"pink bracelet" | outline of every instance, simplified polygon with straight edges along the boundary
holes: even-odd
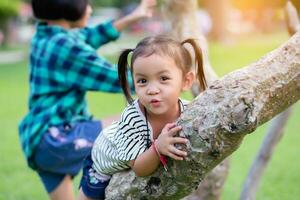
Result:
[[[156,139],[155,141],[154,139],[153,144],[152,146],[154,150],[158,156],[160,160],[160,161],[162,164],[166,172],[167,170],[167,161],[165,156],[160,154],[157,148],[156,143]]]

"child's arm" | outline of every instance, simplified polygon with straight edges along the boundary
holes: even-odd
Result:
[[[160,163],[159,156],[158,158],[157,154],[151,146],[150,148],[143,153],[135,160],[130,161],[130,165],[132,169],[135,173],[136,175],[141,177],[150,175],[151,174],[157,169]]]
[[[119,83],[117,69],[113,67],[111,63],[107,62],[103,57],[99,57],[96,52],[92,50],[92,48],[79,42],[74,41],[73,39],[62,37],[57,37],[54,42],[56,47],[54,52],[50,47],[49,52],[50,56],[47,57],[50,66],[56,66],[53,71],[53,78],[55,78],[55,82],[52,84],[57,84],[63,87],[74,88],[86,91],[90,90],[94,91],[113,92],[120,92],[122,91]]]
[[[80,32],[84,40],[94,48],[96,49],[100,47],[102,45],[109,42],[109,41],[116,40],[119,36],[121,31],[128,26],[133,23],[143,18],[150,17],[151,17],[153,12],[153,8],[156,4],[156,0],[142,0],[139,6],[131,13],[117,20],[104,23],[98,25],[94,27],[88,27],[80,30]]]
[[[120,34],[120,32],[114,27],[112,19],[111,21],[105,22],[97,25],[93,27],[87,27],[79,30],[79,37],[95,49],[97,49],[104,44],[109,43],[107,42],[113,41],[119,38]]]
[[[175,136],[177,132],[181,130],[181,127],[176,125],[175,123],[171,123],[166,125],[159,136],[155,141],[156,142],[155,144],[157,149],[160,154],[168,156],[176,160],[183,160],[183,157],[187,156],[187,153],[183,151],[177,149],[174,145],[180,143],[185,144],[187,143],[187,139],[179,137],[173,137]],[[156,170],[160,163],[160,160],[158,155],[154,148],[152,146],[148,150],[141,154],[136,160],[130,161],[130,163],[131,167],[137,176],[147,176],[151,174]]]
[[[132,12],[126,16],[115,21],[114,22],[113,24],[115,28],[119,31],[121,31],[128,26],[133,23],[143,18],[150,17],[152,17],[153,11],[154,6],[156,6],[156,0],[141,0],[141,2],[137,8]]]

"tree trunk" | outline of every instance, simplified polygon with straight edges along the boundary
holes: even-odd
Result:
[[[217,200],[221,198],[222,190],[223,192],[223,187],[227,178],[229,170],[229,165],[230,163],[228,158],[227,158],[219,164],[210,172],[208,174],[200,183],[198,187],[193,193],[183,199],[186,200]]]
[[[204,4],[204,6],[208,11],[212,20],[212,29],[210,35],[213,39],[219,40],[222,41],[226,38],[228,34],[227,27],[227,23],[228,17],[227,15],[230,8],[229,4],[229,0],[203,0]]]
[[[295,34],[299,29],[300,31],[300,24],[299,17],[297,11],[297,10],[294,6],[289,0],[286,4],[285,9],[285,17],[288,31],[290,35],[291,35]]]
[[[8,34],[9,36],[9,25],[8,25],[9,23],[7,19],[6,20],[2,19],[1,21],[0,19],[0,32],[2,29],[3,38],[2,45],[0,42],[0,46],[1,45],[5,47],[7,47],[9,43]]]
[[[252,132],[259,126],[272,118],[300,99],[300,32],[297,32],[290,40],[279,48],[271,52],[257,62],[250,65],[244,68],[233,72],[225,76],[220,80],[215,82],[204,92],[199,95],[188,107],[182,114],[177,123],[183,127],[179,135],[189,139],[188,147],[178,146],[178,148],[186,148],[188,155],[185,161],[180,161],[168,160],[168,172],[164,171],[162,167],[149,177],[136,177],[133,171],[123,172],[114,175],[107,189],[107,199],[161,199],[166,200],[170,199],[174,200],[182,198],[192,192],[207,173],[237,149],[241,143],[244,136]]]

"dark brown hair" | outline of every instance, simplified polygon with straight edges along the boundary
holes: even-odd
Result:
[[[207,86],[205,77],[204,73],[203,64],[202,52],[196,41],[193,39],[187,39],[181,42],[175,40],[171,38],[164,35],[159,35],[157,36],[147,37],[138,43],[135,49],[125,49],[120,55],[118,62],[118,71],[119,81],[122,88],[124,94],[128,102],[131,103],[133,100],[131,95],[129,86],[128,81],[128,69],[130,69],[132,75],[133,73],[133,69],[132,67],[135,60],[139,57],[146,57],[155,54],[162,56],[167,56],[173,59],[177,65],[183,72],[185,74],[191,71],[193,62],[192,57],[189,52],[184,46],[184,44],[189,44],[193,47],[195,54],[196,76],[200,84],[201,89],[205,90]],[[130,65],[128,65],[128,56],[131,51],[132,55]]]
[[[80,19],[84,14],[86,10],[86,8],[88,4],[88,0],[31,0],[32,9],[35,17],[42,20],[57,20],[64,19],[70,21],[76,21]]]

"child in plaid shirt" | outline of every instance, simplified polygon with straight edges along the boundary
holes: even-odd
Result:
[[[93,142],[102,128],[101,122],[94,120],[88,111],[85,96],[87,91],[121,92],[117,71],[104,58],[97,56],[96,49],[102,45],[119,37],[120,31],[128,25],[138,20],[152,15],[152,10],[157,0],[142,0],[139,6],[130,14],[118,20],[106,22],[93,27],[85,27],[92,10],[87,0],[32,0],[33,15],[41,21],[37,25],[35,35],[32,40],[30,58],[30,84],[29,111],[19,125],[19,134],[23,150],[29,166],[38,173],[51,199],[74,199],[72,184],[72,178],[80,171],[84,158],[90,153]]]

